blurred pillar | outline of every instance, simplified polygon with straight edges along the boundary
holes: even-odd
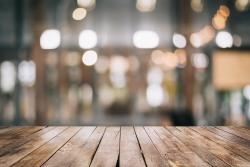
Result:
[[[23,47],[23,24],[24,20],[23,15],[24,15],[23,8],[23,2],[20,0],[16,0],[15,3],[15,15],[16,27],[15,31],[16,35],[16,61],[17,59],[16,65],[17,63],[16,67],[19,64],[21,55],[22,55]],[[16,125],[20,125],[21,123],[20,105],[20,86],[19,82],[16,83],[15,92],[15,113],[14,124]]]
[[[31,23],[33,40],[33,44],[32,48],[31,57],[34,61],[36,65],[36,72],[35,95],[35,101],[36,119],[35,124],[38,125],[44,125],[46,122],[46,111],[45,94],[46,90],[45,89],[45,57],[46,56],[42,55],[42,50],[40,46],[40,36],[42,32],[44,29],[44,3],[43,5],[44,0],[30,0],[30,9],[32,14],[31,19]]]
[[[194,71],[190,61],[190,57],[193,51],[193,48],[189,40],[189,38],[192,33],[193,22],[192,21],[192,15],[191,11],[192,11],[189,0],[181,0],[180,2],[180,6],[181,18],[180,25],[182,34],[186,37],[187,41],[186,49],[187,55],[187,64],[184,70],[184,80],[183,78],[184,83],[184,87],[185,103],[185,107],[186,111],[188,111],[192,112],[192,104],[193,96],[194,76]]]

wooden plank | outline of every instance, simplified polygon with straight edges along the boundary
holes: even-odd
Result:
[[[96,127],[92,126],[90,127],[84,127],[74,136],[62,147],[42,166],[70,166],[73,161],[77,155],[80,150],[80,147],[84,145]]]
[[[100,166],[115,167],[117,163],[119,152],[120,131],[120,127],[108,127],[105,132],[99,147],[98,148],[93,160],[91,164],[91,167]]]
[[[249,154],[250,152],[246,150],[242,147],[239,148],[240,145],[236,145],[238,144],[232,142],[228,142],[224,139],[221,137],[210,132],[205,130],[205,129],[198,127],[192,127],[193,132],[195,132],[199,134],[199,140],[205,141],[207,142],[203,142],[203,146],[208,149],[215,155],[225,162],[230,165],[244,166],[248,166],[250,164],[249,161]]]
[[[244,147],[250,148],[250,141],[243,138],[239,137],[235,135],[224,131],[216,128],[214,127],[203,127],[206,129],[209,131],[210,131],[220,136],[222,136],[222,137],[232,141],[238,144],[243,146]]]
[[[106,127],[98,126],[95,130],[85,144],[78,149],[80,149],[76,157],[71,165],[71,166],[75,167],[84,166],[90,166],[90,165],[98,147],[105,131]]]
[[[6,135],[8,135],[8,133],[10,133],[14,130],[15,132],[15,130],[20,128],[21,127],[12,126],[4,129],[2,129],[0,131],[0,137],[2,137]]]
[[[169,165],[160,154],[157,150],[156,148],[147,134],[144,128],[142,127],[136,126],[135,129],[136,135],[139,141],[140,146],[145,159],[146,165],[149,167],[162,166],[160,167],[168,166],[170,166]]]
[[[181,132],[177,129],[173,127],[166,127],[166,129],[165,129],[162,127],[156,127],[158,128],[154,128],[154,129],[159,136],[164,142],[165,143],[169,141],[171,141],[171,142],[173,146],[169,146],[169,144],[168,143],[168,147],[173,147],[173,152],[180,152],[185,153],[187,149],[185,148],[187,147],[195,153],[205,161],[212,166],[225,167],[230,166],[228,165],[219,159],[213,154],[203,147],[202,146],[201,142],[204,142],[202,141],[197,141],[195,142],[192,140],[186,135]],[[173,132],[175,132],[175,135],[174,135],[167,130],[168,129]],[[197,157],[195,156],[190,157],[193,159],[193,157]]]
[[[197,166],[198,163],[200,167],[210,167],[210,165],[194,153],[188,148],[184,146],[184,149],[179,150],[177,151],[172,149],[171,151],[168,146],[163,142],[154,130],[150,127],[144,127],[149,136],[159,152],[160,152],[161,156],[165,158],[168,163],[172,166],[184,166],[188,167],[193,166]],[[172,148],[174,147],[170,145],[172,144],[168,142],[167,144],[171,146]]]
[[[212,153],[229,165],[232,166],[243,166],[241,167],[249,166],[250,164],[250,162],[240,156],[216,143],[214,140],[210,140],[198,133],[188,128],[183,128],[181,129],[183,133],[189,134],[190,138],[194,141],[192,142],[197,142],[197,140],[204,141],[200,143],[202,144],[202,146],[207,149]],[[199,135],[196,135],[197,134]]]
[[[12,150],[8,153],[0,157],[0,164],[3,166],[10,166],[12,165],[24,157],[38,148],[43,145],[50,140],[68,128],[69,127],[58,127],[54,129],[39,137],[23,145]]]
[[[238,136],[247,140],[250,141],[250,133],[243,132],[240,130],[229,127],[221,126],[217,126],[215,127],[221,130],[225,131],[234,135]]]
[[[250,161],[250,149],[246,148],[231,141],[213,133],[201,127],[191,127],[191,129],[195,131],[205,137],[212,141],[213,141],[227,149],[239,155],[249,161]]]
[[[55,128],[56,127],[48,127],[44,129],[43,129],[32,134],[26,137],[19,139],[15,140],[4,146],[0,148],[0,156],[1,156],[10,152],[14,149],[21,146],[22,145],[29,142],[30,141],[42,135]]]
[[[46,127],[42,127],[36,126],[38,127],[33,127],[23,126],[25,127],[19,126],[21,127],[17,127],[10,130],[4,133],[0,134],[0,148],[5,146],[16,141],[16,140],[20,140],[20,139],[24,138],[29,135]]]
[[[73,136],[82,128],[80,127],[70,127],[64,131],[49,141],[45,144],[34,151],[13,165],[12,167],[27,167],[25,166],[39,167],[45,162],[59,149]]]
[[[27,126],[20,126],[15,129],[14,129],[8,133],[1,134],[0,141],[0,148],[4,147],[5,146],[18,140],[21,140],[34,133],[47,127],[43,126],[35,126],[31,127]]]
[[[11,127],[9,126],[0,126],[0,131],[4,129]]]
[[[146,167],[146,166],[143,159],[137,138],[135,134],[134,128],[130,126],[131,127],[121,127],[121,132],[120,151],[120,166],[123,167],[132,167],[130,166],[137,167]]]

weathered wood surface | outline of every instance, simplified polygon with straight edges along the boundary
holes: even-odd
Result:
[[[184,166],[190,167],[195,166],[199,167],[206,166],[211,166],[226,167],[230,166],[235,167],[239,166],[246,167],[250,166],[250,130],[246,127],[174,127],[152,126],[131,126],[121,127],[117,126],[113,127],[97,126],[76,126],[68,127],[64,126],[56,127],[37,126],[31,127],[24,126],[22,127],[0,127],[0,167],[13,166],[19,167],[22,166],[45,166],[43,167],[52,166],[75,166],[102,166],[113,167],[117,166],[126,167],[146,167],[169,166],[171,167]]]

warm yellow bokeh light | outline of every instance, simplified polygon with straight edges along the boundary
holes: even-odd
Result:
[[[165,55],[163,51],[159,50],[154,50],[151,55],[151,58],[154,63],[160,65],[158,64],[162,64],[164,61],[164,59]]]
[[[165,61],[164,62],[166,66],[170,68],[174,68],[177,67],[178,63],[178,58],[176,54],[175,53],[167,52],[165,54],[166,58],[165,56]]]
[[[223,16],[228,17],[230,15],[230,11],[228,7],[223,5],[221,5],[219,11]]]
[[[86,9],[82,8],[77,8],[73,11],[72,16],[74,20],[81,20],[86,17],[87,12]]]

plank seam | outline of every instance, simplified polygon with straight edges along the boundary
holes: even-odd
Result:
[[[201,136],[202,136],[208,140],[209,140],[218,145],[233,153],[248,161],[248,160],[243,157],[236,152],[233,151],[228,149],[228,148],[225,147],[214,141],[210,139],[205,136],[204,136],[198,132],[191,128],[190,129],[197,133]],[[230,166],[231,166],[229,163],[220,158],[216,155],[211,152],[211,153],[219,159],[224,162]],[[229,139],[228,141],[230,141]]]
[[[83,127],[82,127],[73,135],[60,147],[45,161],[41,164],[41,166],[47,162],[54,154],[56,154],[57,151],[61,149],[64,145],[76,135],[79,131],[83,129]]]
[[[70,127],[68,126],[67,128],[52,138],[46,142],[42,145],[37,148],[25,156],[20,159],[16,162],[11,165],[12,166],[16,164],[23,159],[31,154],[38,149],[43,146],[50,141],[56,137],[60,134],[62,133]]]
[[[107,127],[105,127],[104,133],[103,133],[101,138],[94,153],[92,159],[91,157],[91,162],[89,166],[91,166],[92,163],[96,153],[103,138],[106,131]]]
[[[209,163],[209,162],[204,159],[192,149],[189,147],[187,147],[189,146],[185,144],[177,137],[170,131],[164,126],[164,130],[165,129],[170,133],[180,142],[184,145],[191,151],[199,157],[205,162],[209,165],[212,166],[213,166],[213,165]],[[181,132],[179,129],[175,127],[175,129],[176,129]],[[155,133],[159,136],[157,132]],[[164,141],[163,143],[165,144]]]
[[[134,126],[133,125],[134,132],[139,146],[141,155],[142,155],[142,157],[146,167],[148,167],[146,161],[145,157],[142,150],[140,143],[135,130]]]

